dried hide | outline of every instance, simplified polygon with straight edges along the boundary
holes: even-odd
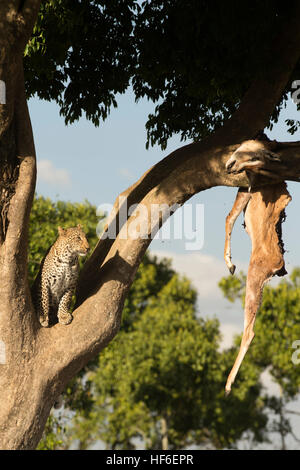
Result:
[[[231,263],[230,240],[231,233],[235,220],[244,209],[245,219],[245,228],[251,239],[252,245],[252,251],[247,275],[244,320],[244,330],[239,352],[228,378],[225,389],[226,393],[229,393],[240,366],[254,336],[253,329],[257,312],[260,306],[264,284],[275,275],[282,276],[286,274],[283,255],[284,251],[282,239],[281,225],[285,215],[285,208],[291,199],[285,182],[282,182],[254,189],[249,192],[243,189],[239,190],[233,207],[226,219],[226,233],[224,255],[225,261],[232,275],[236,267]]]

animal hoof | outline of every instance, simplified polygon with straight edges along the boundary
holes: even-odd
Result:
[[[229,270],[232,276],[234,274],[236,267],[237,266],[233,265],[229,268]]]
[[[68,313],[66,314],[62,314],[58,316],[59,323],[65,325],[67,325],[71,323],[73,319],[72,315]]]

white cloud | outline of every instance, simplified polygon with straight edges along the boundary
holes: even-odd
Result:
[[[229,275],[225,262],[214,256],[200,253],[195,253],[179,254],[169,251],[151,250],[151,252],[160,258],[165,257],[172,259],[172,265],[175,270],[189,278],[198,292],[200,297],[204,299],[210,299],[215,300],[223,297],[219,288],[218,287],[218,283],[222,277]],[[247,264],[235,260],[237,267],[237,272],[242,269],[245,273],[247,270]]]
[[[270,395],[274,395],[278,397],[280,397],[280,389],[279,385],[275,383],[270,373],[270,367],[266,369],[265,369],[261,375],[261,380],[263,384],[266,388],[267,390]]]
[[[233,345],[233,340],[235,335],[240,335],[242,332],[241,328],[234,324],[229,323],[225,323],[220,325],[220,330],[222,335],[222,339],[220,345],[220,350],[223,350],[229,348]]]
[[[172,266],[177,272],[191,280],[192,284],[198,293],[198,309],[201,316],[206,317],[216,316],[220,322],[220,328],[223,335],[222,347],[228,346],[232,338],[235,333],[241,333],[243,329],[243,310],[239,301],[232,303],[225,299],[218,285],[221,278],[230,275],[224,261],[214,256],[200,253],[187,253],[180,254],[169,251],[151,250],[151,252],[159,258],[164,257],[172,259]],[[237,272],[241,270],[247,273],[247,264],[236,260]]]
[[[58,168],[55,167],[52,161],[45,159],[37,162],[37,175],[38,179],[49,184],[59,186],[71,186],[71,180],[69,172],[67,170]]]

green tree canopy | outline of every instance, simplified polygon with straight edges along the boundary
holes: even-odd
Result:
[[[288,12],[286,4],[279,1],[263,0],[228,1],[182,0],[46,0],[42,4],[32,38],[25,51],[25,74],[28,97],[36,94],[43,99],[56,100],[67,123],[77,120],[83,113],[97,125],[106,118],[111,107],[117,105],[117,93],[123,93],[131,83],[136,99],[146,97],[157,104],[146,125],[148,134],[148,145],[158,143],[164,148],[169,137],[174,133],[179,133],[182,138],[200,139],[222,125],[237,107],[256,73],[264,68],[264,62],[279,28]],[[296,68],[281,99],[273,113],[271,121],[276,121],[280,110],[286,100],[293,79],[299,79],[300,64]],[[290,119],[289,126],[291,132],[297,131],[297,125]]]
[[[138,446],[150,449],[180,449],[193,444],[203,444],[220,448],[233,446],[246,430],[252,434],[254,440],[263,441],[267,419],[264,413],[264,402],[260,397],[259,368],[249,363],[238,381],[230,399],[225,398],[223,388],[232,359],[232,352],[219,352],[220,336],[218,320],[204,320],[196,316],[196,293],[187,279],[179,278],[176,273],[162,286],[157,294],[147,297],[147,293],[157,278],[157,261],[147,257],[147,263],[140,267],[138,283],[144,280],[144,296],[139,316],[132,316],[130,328],[124,328],[117,337],[99,357],[98,365],[88,376],[91,405],[87,408],[77,408],[71,436],[79,441],[80,448],[86,448],[100,439],[111,449],[129,449]],[[133,282],[133,299],[136,291]],[[141,292],[139,285],[137,292]]]

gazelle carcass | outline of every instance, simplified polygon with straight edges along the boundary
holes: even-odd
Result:
[[[285,208],[291,199],[285,182],[277,182],[277,183],[250,189],[239,189],[232,209],[226,218],[224,258],[229,270],[232,275],[236,267],[231,260],[230,238],[234,223],[242,210],[244,210],[245,228],[251,239],[252,245],[252,251],[247,275],[244,317],[244,331],[239,351],[232,369],[228,377],[225,390],[228,395],[244,357],[254,336],[253,329],[257,312],[260,306],[264,284],[275,275],[282,276],[286,274],[283,255],[284,251],[281,236],[281,225],[285,215]],[[276,161],[276,154],[263,152],[261,147],[265,143],[254,141],[248,141],[241,151],[241,146],[228,161],[226,165],[228,172],[236,172],[263,168],[263,159]],[[249,154],[246,150],[252,149],[250,159]]]

